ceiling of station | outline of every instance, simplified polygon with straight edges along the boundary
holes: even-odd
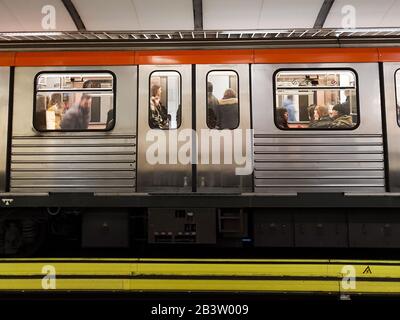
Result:
[[[77,29],[71,17],[63,4],[61,0],[0,0],[0,32],[8,32],[15,31],[19,32],[36,31],[44,31],[42,24],[43,19],[45,18],[45,14],[42,13],[42,9],[49,5],[55,7],[56,29],[52,31],[72,31]]]
[[[346,8],[346,6],[353,6],[355,17],[355,28],[367,28],[390,27],[400,27],[400,0],[335,0],[324,25],[327,28],[341,28],[344,16],[349,13]]]
[[[75,8],[85,26],[87,31],[102,31],[189,30],[194,30],[193,0],[69,0]],[[202,0],[202,21],[204,30],[233,30],[297,28],[312,28],[317,18],[319,12],[325,0]],[[0,0],[0,32],[46,31],[41,24],[46,14],[41,12],[44,7],[49,5],[55,7],[56,17],[55,31],[76,31],[77,28],[62,0]],[[400,0],[335,0],[326,18],[323,28],[341,28],[349,5],[354,8],[355,28],[400,27]]]
[[[92,31],[103,30],[101,31],[142,30],[192,30],[194,26],[192,0],[88,0],[74,0],[72,1],[81,17],[87,29]]]
[[[287,0],[228,0],[203,0],[204,29],[211,30],[248,29],[269,29],[292,28],[312,28],[324,0],[303,0],[299,1]]]

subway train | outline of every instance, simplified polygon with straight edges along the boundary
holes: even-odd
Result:
[[[400,145],[397,137],[400,133],[400,48],[294,48],[289,49],[169,50],[0,52],[0,253],[4,256],[29,256],[54,243],[72,241],[80,248],[186,247],[253,248],[299,247],[356,248],[400,248]]]

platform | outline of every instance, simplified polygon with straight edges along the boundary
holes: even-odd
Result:
[[[41,259],[1,259],[0,264],[0,291],[5,292],[26,291],[33,292],[53,291],[64,292],[178,292],[196,292],[261,293],[335,295],[400,295],[400,261],[307,260],[232,260],[200,259]]]

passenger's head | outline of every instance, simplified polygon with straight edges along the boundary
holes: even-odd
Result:
[[[223,99],[237,98],[236,97],[236,93],[233,89],[229,88],[230,89],[226,89],[224,93]]]
[[[51,95],[50,101],[49,105],[61,104],[61,94],[57,93],[55,93]]]
[[[329,109],[325,106],[323,106],[317,105],[314,110],[314,114],[315,120],[319,120],[323,117],[329,116]]]
[[[79,106],[83,108],[90,108],[91,106],[92,101],[92,97],[91,96],[87,94],[83,94],[81,98]]]
[[[91,88],[95,87],[95,85],[94,81],[90,80],[88,80],[84,82],[82,87],[85,88]]]
[[[314,114],[316,106],[315,104],[311,104],[307,109],[308,113],[308,116],[310,121],[314,121],[315,120],[315,116]]]
[[[158,96],[159,98],[161,95],[161,86],[157,85],[152,85],[151,90],[151,96],[154,97]]]
[[[349,109],[347,105],[345,104],[336,104],[332,109],[332,117],[336,119],[337,118],[341,116],[348,115],[350,114]]]
[[[288,120],[288,112],[286,108],[280,107],[276,109],[276,112],[278,123],[281,121],[287,122]]]
[[[68,94],[64,94],[62,103],[64,108],[64,109],[68,110],[71,105],[70,95]]]
[[[288,95],[287,98],[287,100],[289,100],[293,101],[293,95]]]

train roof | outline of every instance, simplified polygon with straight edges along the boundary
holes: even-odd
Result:
[[[45,48],[66,48],[70,49],[93,48],[100,48],[109,50],[118,48],[153,49],[195,49],[200,47],[210,49],[235,47],[243,49],[257,48],[306,47],[367,47],[398,46],[400,42],[400,25],[398,19],[400,12],[400,0],[232,0],[96,0],[0,0],[0,50],[41,50]]]

